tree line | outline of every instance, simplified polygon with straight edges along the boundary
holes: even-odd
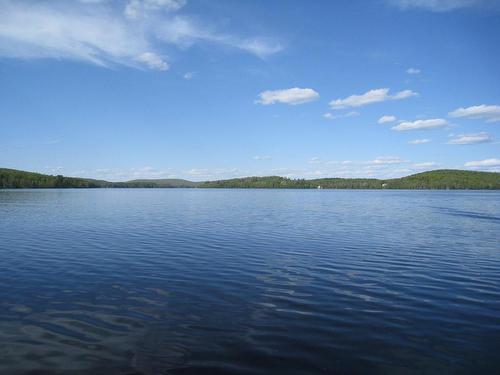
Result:
[[[201,182],[194,182],[183,180],[137,180],[125,182],[114,182],[57,175],[55,176],[9,169],[0,169],[0,189],[7,188],[15,189],[20,188],[174,188],[178,187],[205,188],[251,188],[274,189],[278,188],[287,189],[314,189],[318,188],[327,189],[500,189],[500,173],[488,172],[453,170],[439,170],[420,173],[400,178],[390,179],[342,178],[327,178],[307,180],[303,179],[292,179],[278,176],[237,178],[233,179]]]

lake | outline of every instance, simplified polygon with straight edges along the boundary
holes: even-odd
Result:
[[[82,190],[0,190],[0,374],[441,374],[494,373],[500,371],[500,191],[408,191],[161,189],[86,189]]]

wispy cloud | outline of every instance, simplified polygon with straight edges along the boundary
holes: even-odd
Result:
[[[310,88],[301,88],[295,87],[295,88],[276,90],[271,90],[265,91],[259,94],[259,98],[256,103],[264,105],[279,103],[294,105],[301,104],[313,101],[319,98],[319,94],[314,90]]]
[[[408,68],[406,71],[406,73],[412,75],[416,75],[421,73],[421,70],[416,68]]]
[[[127,24],[122,17],[111,14],[100,6],[92,5],[80,5],[73,3],[19,2],[5,1],[0,1],[0,56],[7,57],[28,59],[35,58],[50,58],[80,60],[103,66],[115,63],[139,67],[143,63],[148,66],[148,57],[153,57],[152,47],[146,37],[132,26]]]
[[[168,18],[168,22],[158,23],[155,28],[155,33],[156,37],[165,42],[176,45],[182,48],[187,48],[196,43],[202,42],[216,44],[242,50],[255,55],[261,58],[265,58],[282,50],[283,46],[277,41],[271,38],[262,38],[258,37],[246,38],[239,36],[215,31],[212,27],[203,23],[197,18],[179,15]]]
[[[407,161],[400,158],[401,157],[393,156],[380,156],[370,162],[367,164],[376,165],[399,164],[406,163]]]
[[[124,14],[127,18],[132,19],[146,18],[152,12],[156,12],[161,10],[168,11],[176,11],[185,6],[186,2],[185,0],[129,0],[124,9]]]
[[[413,163],[412,166],[413,168],[420,169],[425,169],[434,168],[438,166],[439,164],[435,162],[431,162]]]
[[[144,166],[140,167],[137,167],[125,169],[113,168],[99,168],[92,170],[77,170],[66,174],[75,177],[85,177],[105,180],[110,181],[127,181],[137,179],[153,179],[176,178],[178,177],[172,169],[170,168],[161,169],[150,166]]]
[[[431,141],[428,139],[415,139],[417,140],[412,140],[407,143],[414,145],[418,145],[428,143]]]
[[[487,122],[495,122],[500,121],[500,105],[483,105],[485,104],[463,108],[465,107],[459,108],[449,113],[449,117],[462,118],[479,119],[483,119]]]
[[[332,100],[330,103],[331,109],[339,109],[349,107],[358,107],[370,104],[387,101],[399,100],[411,97],[417,95],[417,93],[411,90],[404,90],[392,95],[389,94],[390,89],[385,88],[371,90],[361,95],[352,95],[348,97],[341,99]]]
[[[349,160],[339,161],[332,160],[326,161],[317,156],[308,159],[307,167],[301,168],[295,168],[283,167],[268,169],[244,169],[223,167],[219,168],[193,168],[188,170],[178,171],[168,169],[162,171],[166,178],[184,178],[189,180],[202,181],[244,177],[253,176],[264,176],[277,175],[292,178],[312,178],[333,177],[356,178],[388,178],[399,177],[435,168],[438,164],[433,161],[414,162],[402,158],[398,156],[380,156],[372,160],[356,161]],[[144,167],[139,170],[148,175],[152,173],[160,173],[160,170],[147,171],[148,167]],[[107,170],[100,173],[109,176],[115,171]],[[131,176],[130,171],[122,171],[122,175]],[[123,177],[113,180],[124,180],[127,178]],[[265,157],[261,159],[258,160],[266,160]],[[136,175],[140,174],[136,171]]]
[[[500,159],[496,158],[489,158],[491,159],[487,159],[476,161],[470,161],[465,163],[464,166],[468,168],[477,169],[489,169],[500,170]]]
[[[186,72],[183,76],[184,79],[189,80],[193,79],[197,73],[198,72],[191,71],[193,72]]]
[[[380,117],[378,121],[377,120],[378,124],[383,124],[393,122],[397,120],[397,118],[395,116],[391,115],[385,115],[381,117]]]
[[[252,158],[255,160],[262,161],[267,160],[271,160],[272,158],[271,156],[267,155],[257,155]]]
[[[169,68],[168,58],[163,51],[170,45],[185,48],[197,43],[210,43],[240,50],[263,58],[278,52],[283,48],[279,42],[270,37],[244,37],[231,33],[223,33],[193,18],[176,14],[185,4],[185,0],[130,0],[126,2],[96,1],[26,1],[0,0],[0,57],[31,59],[49,58],[82,61],[108,67],[117,64],[138,68],[165,70]]]
[[[239,170],[238,168],[193,168],[182,173],[187,176],[188,179],[193,179],[198,181],[209,180],[224,179],[231,178],[244,177],[253,174],[252,172]]]
[[[133,168],[130,170],[131,174],[131,178],[136,179],[152,179],[167,178],[171,178],[175,177],[171,169],[164,170],[149,166],[145,166],[143,167]]]
[[[143,63],[147,66],[152,69],[161,70],[168,70],[169,68],[169,64],[161,57],[154,53],[150,52],[146,52],[137,56],[136,60]]]
[[[404,121],[393,127],[392,128],[393,130],[400,131],[423,130],[426,130],[444,127],[448,126],[449,124],[447,120],[438,118],[438,119],[417,120],[412,122],[408,121]]]
[[[475,144],[488,143],[493,142],[493,137],[487,133],[483,132],[482,133],[472,134],[461,134],[447,142],[448,144],[461,145],[468,145]]]
[[[315,171],[323,176],[336,177],[352,177],[385,178],[399,177],[405,175],[435,168],[438,164],[433,161],[419,162],[415,162],[396,156],[380,156],[372,160],[366,161],[331,161],[323,162],[319,159],[314,159],[312,164],[315,164]],[[303,172],[301,177],[308,177]]]
[[[398,7],[403,10],[420,9],[437,12],[444,12],[449,11],[476,6],[482,5],[487,2],[483,0],[388,0],[389,3]]]
[[[323,114],[323,117],[328,120],[332,120],[336,119],[345,118],[356,117],[360,115],[360,113],[356,111],[351,111],[344,114],[333,114],[329,112]]]

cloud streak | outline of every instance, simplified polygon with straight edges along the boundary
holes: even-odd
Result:
[[[151,66],[150,59],[157,55],[151,50],[152,46],[145,37],[127,24],[123,19],[114,16],[103,10],[100,6],[52,5],[45,3],[34,3],[2,1],[0,5],[0,56],[5,57],[29,59],[38,58],[70,59],[88,62],[102,66],[107,66],[114,63],[137,67],[144,66]]]
[[[399,100],[405,99],[419,94],[411,90],[404,90],[392,95],[389,94],[390,89],[386,88],[381,88],[379,89],[370,90],[365,93],[360,95],[352,95],[346,98],[333,100],[329,103],[332,109],[340,109],[348,107],[359,107],[364,106],[370,104],[388,101]]]
[[[483,119],[487,122],[495,122],[500,121],[500,105],[485,105],[483,104],[464,108],[464,107],[459,108],[449,113],[449,117],[460,118],[479,119]]]
[[[393,127],[392,126],[392,130],[401,131],[424,130],[440,128],[448,126],[449,124],[447,120],[438,118],[438,119],[417,120],[412,122],[408,121],[404,121]]]
[[[487,159],[476,161],[470,161],[465,163],[464,166],[468,168],[479,169],[488,169],[492,168],[497,170],[500,169],[500,159],[496,158],[489,158],[491,159]]]
[[[420,9],[436,12],[444,12],[481,5],[485,3],[483,0],[388,0],[389,3],[398,7],[403,10]]]
[[[127,18],[132,19],[146,18],[151,12],[156,12],[161,10],[166,11],[176,11],[185,6],[186,2],[185,0],[129,0],[124,9],[124,14]]]
[[[488,143],[493,142],[493,140],[492,136],[487,133],[483,132],[482,133],[472,134],[464,134],[457,136],[459,137],[454,138],[447,142],[448,144],[461,145],[468,145],[475,144]]]
[[[255,101],[257,104],[268,105],[278,103],[293,105],[303,104],[309,102],[319,99],[319,94],[314,90],[310,88],[303,88],[293,87],[295,88],[276,90],[268,90],[263,92],[259,94],[259,99]]]
[[[408,142],[408,144],[417,145],[428,143],[431,141],[428,139],[415,139],[417,140],[412,140]]]
[[[270,38],[260,38],[254,37],[250,38],[246,38],[230,34],[218,33],[209,26],[192,17],[176,15],[169,18],[168,22],[164,22],[156,25],[155,32],[155,36],[166,43],[173,44],[182,48],[188,48],[197,43],[202,42],[220,45],[241,50],[255,55],[261,58],[265,58],[281,51],[283,47],[280,43]]]
[[[198,43],[209,43],[243,51],[262,58],[267,57],[282,50],[281,44],[271,38],[243,37],[232,34],[217,32],[212,28],[185,16],[174,14],[185,5],[185,0],[131,0],[125,3],[106,1],[55,1],[47,2],[0,0],[0,58],[38,59],[43,58],[80,61],[106,67],[116,65],[164,71],[169,68],[168,59],[163,51],[170,46],[185,48]],[[125,5],[121,10],[118,5]]]
[[[351,111],[344,114],[335,115],[329,112],[323,114],[323,117],[328,120],[332,120],[336,119],[345,118],[356,117],[360,115],[360,113],[356,111]]]
[[[395,156],[380,156],[375,159],[368,163],[368,164],[375,165],[385,165],[400,164],[408,162],[404,160],[399,157]]]
[[[385,115],[381,117],[380,117],[378,121],[377,120],[378,124],[383,124],[393,122],[397,120],[397,118],[395,116],[391,115]]]

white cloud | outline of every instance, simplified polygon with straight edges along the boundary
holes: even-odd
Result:
[[[408,68],[406,71],[406,73],[412,75],[416,75],[420,73],[421,71],[420,69],[414,68]]]
[[[415,140],[410,141],[407,143],[414,145],[416,145],[428,143],[431,141],[428,139],[417,139]]]
[[[489,168],[493,168],[500,167],[500,159],[494,158],[489,158],[491,159],[487,159],[478,161],[470,161],[465,163],[464,166],[470,168],[485,168],[485,169]]]
[[[484,143],[488,143],[493,141],[493,138],[488,133],[482,132],[483,133],[471,134],[461,134],[447,142],[448,144],[463,145],[477,144]]]
[[[482,4],[486,1],[480,0],[388,0],[391,4],[395,5],[401,9],[405,10],[412,9],[422,9],[437,12],[443,12],[455,10],[457,9],[470,7]]]
[[[71,172],[70,175],[77,177],[84,177],[100,179],[111,181],[127,181],[137,179],[154,179],[177,178],[177,176],[172,169],[168,168],[164,169],[160,169],[149,166],[142,167],[139,167],[127,169],[100,168],[93,170],[83,170]]]
[[[125,16],[130,19],[135,19],[147,17],[149,13],[161,10],[170,11],[176,11],[183,7],[187,2],[184,0],[129,0],[125,7],[124,12]]]
[[[360,113],[356,111],[352,111],[347,113],[346,113],[344,117],[355,117],[360,115]]]
[[[369,161],[332,161],[322,162],[318,159],[318,163],[312,163],[308,169],[301,169],[279,168],[271,170],[272,174],[275,174],[292,178],[314,178],[315,176],[332,177],[357,178],[390,178],[399,177],[435,168],[440,165],[433,161],[421,162],[414,163],[408,160],[405,160],[397,156],[380,156],[373,160]],[[269,175],[269,173],[264,172],[260,175]]]
[[[457,118],[461,117],[473,119],[484,119],[488,122],[493,122],[500,121],[500,105],[486,105],[481,105],[473,106],[465,108],[461,107],[449,113],[449,116]]]
[[[421,163],[416,163],[412,164],[412,168],[413,167],[417,169],[424,169],[433,168],[437,166],[438,164],[435,162],[423,162]]]
[[[193,168],[182,173],[187,176],[188,179],[193,178],[198,181],[225,179],[232,178],[245,177],[254,173],[247,171],[242,171],[236,168],[217,168],[213,169],[205,168]]]
[[[343,118],[355,117],[360,115],[360,113],[356,111],[352,111],[344,114],[333,115],[333,114],[328,112],[323,115],[324,118],[330,120],[336,119]]]
[[[258,38],[244,39],[233,37],[224,36],[219,38],[218,42],[233,47],[238,48],[245,51],[253,54],[261,58],[265,58],[269,56],[277,53],[283,50],[282,44],[278,42],[271,39]]]
[[[447,120],[443,119],[428,119],[426,120],[417,120],[412,122],[406,121],[401,122],[397,125],[391,128],[394,130],[399,131],[422,130],[433,129],[448,126],[449,124]]]
[[[219,33],[215,31],[210,27],[192,18],[184,16],[175,16],[168,19],[168,22],[161,23],[156,29],[156,36],[160,39],[165,42],[174,44],[183,48],[187,48],[198,42],[206,42],[239,49],[255,55],[261,58],[265,58],[282,50],[283,46],[278,42],[269,38],[244,38],[229,34]]]
[[[123,3],[93,0],[77,1],[24,1],[0,0],[0,57],[28,59],[38,59],[43,58],[76,60],[107,67],[118,64],[136,68],[146,68],[160,70],[168,70],[168,64],[161,51],[172,44],[178,47],[184,47],[199,43],[211,43],[241,50],[263,58],[280,51],[282,47],[280,43],[268,38],[244,38],[228,33],[218,33],[208,26],[189,18],[172,14],[185,4],[185,0],[130,0]],[[119,4],[126,6],[120,10]]]
[[[192,71],[194,72],[186,72],[183,76],[184,79],[189,80],[193,79],[194,77],[197,73],[197,72]]]
[[[296,87],[294,88],[278,90],[271,90],[265,91],[259,94],[260,99],[255,102],[259,104],[266,105],[277,103],[282,103],[294,105],[306,103],[315,100],[319,98],[319,94],[312,89],[308,88],[300,88]]]
[[[163,71],[169,69],[169,67],[168,63],[164,61],[165,60],[152,52],[146,52],[141,54],[136,58],[136,60],[145,63],[149,68]]]
[[[370,162],[367,164],[376,165],[399,164],[405,163],[408,162],[404,160],[399,157],[395,156],[380,156]]]
[[[397,120],[397,118],[395,116],[391,115],[385,115],[381,117],[380,117],[378,121],[379,124],[383,124],[393,122]]]
[[[293,178],[306,178],[329,177],[391,178],[418,172],[427,169],[431,169],[438,165],[434,162],[424,162],[416,163],[393,156],[383,156],[371,161],[322,161],[318,158],[313,158],[313,162],[303,169],[280,168],[258,169],[216,168],[195,168],[187,170],[177,170],[170,168],[159,168],[148,166],[125,169],[104,168],[93,170],[66,172],[60,167],[47,167],[43,172],[47,172],[50,168],[54,168],[53,174],[60,174],[101,179],[112,181],[125,181],[137,179],[183,178],[189,180],[199,181],[214,180],[253,176],[263,176],[278,175]]]
[[[152,53],[150,43],[142,34],[137,32],[122,19],[103,11],[101,7],[81,5],[67,6],[50,6],[57,3],[34,3],[3,1],[0,5],[0,57],[8,57],[28,59],[33,58],[45,58],[68,59],[84,61],[103,66],[115,63],[133,66],[140,66],[140,56],[146,53]]]
[[[258,156],[254,156],[253,159],[256,160],[262,161],[263,160],[271,160],[272,158],[271,156],[267,155],[256,155]]]
[[[149,166],[143,166],[145,167],[133,168],[131,170],[131,178],[136,179],[145,179],[172,178],[172,172],[170,169],[166,170],[162,170]]]
[[[352,95],[346,98],[333,100],[328,104],[334,109],[339,109],[349,107],[358,107],[374,103],[387,101],[394,100],[399,100],[418,95],[411,90],[404,90],[392,95],[389,94],[389,88],[373,89],[361,95]]]
[[[316,164],[321,163],[321,159],[318,157],[314,157],[310,158],[308,162],[311,164]]]

